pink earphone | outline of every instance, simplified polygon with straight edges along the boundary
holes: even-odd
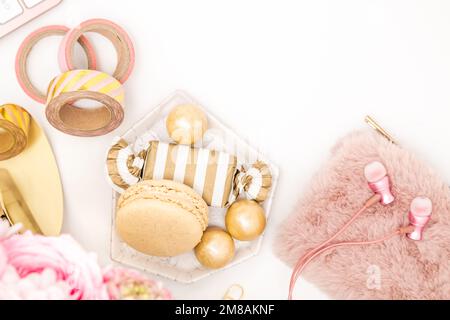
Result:
[[[395,198],[391,191],[391,187],[390,180],[387,174],[387,171],[383,164],[379,162],[374,162],[366,166],[364,173],[369,185],[369,187],[375,194],[380,196],[381,198],[380,202],[384,205],[388,205],[394,202]]]
[[[418,197],[412,202],[410,211],[409,215],[410,227],[415,229],[413,231],[407,234],[408,238],[415,241],[421,241],[423,238],[423,233],[426,226],[431,219],[432,211],[433,207],[430,199],[422,197]]]
[[[291,279],[289,291],[289,300],[292,300],[296,282],[307,265],[317,257],[323,253],[332,249],[345,246],[368,245],[378,244],[388,240],[396,236],[406,235],[410,240],[419,241],[423,239],[423,233],[426,226],[430,221],[432,213],[432,203],[429,198],[419,197],[413,200],[408,217],[409,217],[409,226],[400,228],[393,233],[383,238],[374,241],[350,242],[344,242],[333,244],[329,244],[332,242],[349,228],[352,223],[368,209],[378,203],[385,205],[389,205],[393,203],[395,199],[391,191],[391,183],[385,166],[379,162],[373,162],[365,167],[364,173],[370,189],[375,193],[356,214],[333,236],[325,242],[310,251],[300,259],[294,269]]]

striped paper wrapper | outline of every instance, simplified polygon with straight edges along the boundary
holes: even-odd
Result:
[[[191,187],[202,196],[209,206],[218,207],[226,207],[232,195],[232,188],[235,175],[237,171],[237,158],[226,153],[222,152],[205,149],[198,149],[183,145],[175,145],[154,141],[150,143],[143,172],[143,180],[171,180],[182,183]]]

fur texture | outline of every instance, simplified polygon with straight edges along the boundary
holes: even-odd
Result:
[[[302,196],[297,208],[281,227],[275,246],[276,254],[290,266],[294,266],[305,253],[334,235],[372,195],[364,176],[364,167],[371,162],[378,160],[386,165],[396,199],[393,205],[385,207],[380,204],[370,209],[357,220],[338,241],[345,241],[378,239],[408,224],[408,213],[411,202],[416,196],[427,196],[432,200],[434,208],[432,220],[425,231],[424,240],[420,242],[415,242],[404,237],[397,237],[381,245],[356,247],[346,247],[327,252],[310,264],[302,276],[316,285],[334,299],[387,299],[391,300],[424,299],[450,299],[450,188],[433,172],[408,151],[389,143],[381,136],[369,130],[356,132],[342,139],[332,151],[332,158],[313,179],[311,185]]]

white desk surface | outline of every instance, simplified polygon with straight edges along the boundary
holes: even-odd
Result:
[[[97,252],[102,264],[109,263],[111,189],[104,178],[104,155],[113,137],[125,131],[175,89],[184,89],[199,100],[244,137],[262,149],[281,169],[281,180],[263,248],[259,256],[239,266],[192,285],[183,285],[163,280],[178,299],[219,299],[230,285],[237,283],[243,285],[248,299],[286,299],[290,270],[272,254],[273,239],[279,224],[288,216],[311,176],[327,158],[329,150],[338,137],[352,130],[364,127],[363,116],[372,114],[395,135],[402,145],[417,152],[419,156],[437,169],[450,181],[449,121],[450,117],[450,1],[422,1],[413,0],[269,1],[253,0],[241,1],[178,0],[154,1],[130,0],[64,0],[59,7],[0,40],[0,101],[17,103],[27,108],[45,129],[53,145],[62,175],[65,194],[65,217],[64,232],[72,234],[86,249]],[[128,30],[135,42],[137,57],[136,70],[127,84],[127,109],[125,122],[116,132],[100,138],[86,139],[67,136],[53,129],[46,121],[43,107],[30,99],[22,92],[15,79],[14,62],[16,51],[27,34],[39,27],[50,24],[66,24],[73,27],[84,19],[99,17],[114,20]],[[34,78],[44,89],[51,77],[57,74],[56,53],[59,38],[42,42],[32,54],[29,69]],[[109,43],[101,38],[95,38],[104,71],[114,68],[115,57]],[[303,299],[327,299],[325,295],[303,281],[296,296]]]

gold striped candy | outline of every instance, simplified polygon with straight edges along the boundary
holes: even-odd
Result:
[[[156,141],[150,143],[143,172],[143,180],[171,180],[182,183],[194,189],[198,194],[202,195],[207,204],[214,207],[225,207],[229,201],[232,189],[234,175],[237,168],[237,158],[226,153],[205,149],[193,148],[189,146],[169,144]]]
[[[29,129],[30,129],[31,118],[28,112],[19,106],[11,104],[8,104],[0,106],[0,161],[11,159],[21,153],[27,147]]]
[[[109,180],[116,191],[122,193],[129,187],[143,180],[170,180],[185,184],[200,194],[209,206],[221,208],[225,207],[237,200],[241,196],[245,196],[249,199],[259,202],[264,202],[269,195],[272,185],[272,175],[268,165],[260,161],[254,164],[247,169],[243,168],[238,169],[237,158],[227,153],[181,145],[170,144],[158,141],[150,141],[147,147],[138,154],[133,154],[133,146],[120,138],[111,148],[108,154],[107,165]]]
[[[46,113],[49,122],[57,129],[68,134],[80,136],[97,136],[106,134],[117,128],[123,120],[124,115],[123,104],[125,96],[124,88],[120,82],[108,74],[94,70],[73,70],[62,74],[51,81],[48,89]],[[80,100],[92,100],[98,102],[103,106],[93,109],[78,107],[73,107],[73,103]]]

